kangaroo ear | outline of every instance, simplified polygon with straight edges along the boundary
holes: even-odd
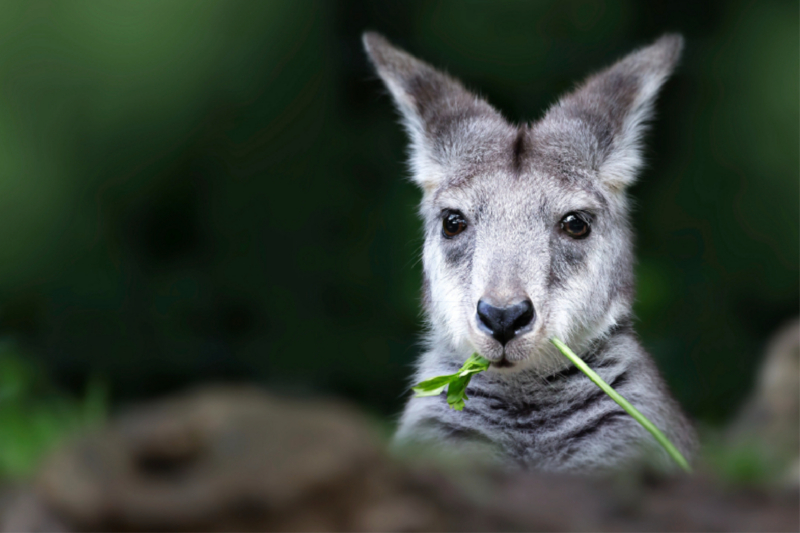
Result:
[[[592,165],[598,172],[601,180],[611,189],[622,190],[633,182],[642,163],[641,150],[641,139],[646,129],[658,91],[677,64],[683,45],[682,36],[675,34],[666,34],[651,45],[633,52],[609,68],[589,78],[574,92],[566,96],[549,111],[546,118],[568,124],[575,128],[576,122],[583,138],[581,144]]]
[[[472,120],[489,117],[500,118],[498,113],[484,101],[466,90],[460,82],[441,72],[426,63],[395,47],[379,34],[367,31],[363,36],[365,49],[380,76],[391,93],[411,139],[411,163],[416,182],[427,189],[435,187],[442,178],[442,169],[466,147],[465,132],[469,131],[467,124]]]

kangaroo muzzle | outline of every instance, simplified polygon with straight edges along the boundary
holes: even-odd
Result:
[[[494,306],[482,299],[478,302],[477,309],[478,327],[490,335],[504,346],[516,336],[531,330],[535,315],[533,305],[530,299],[527,298],[517,304],[501,307]]]

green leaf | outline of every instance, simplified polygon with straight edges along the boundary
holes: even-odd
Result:
[[[486,369],[480,368],[476,368],[478,369],[469,369],[462,371],[458,374],[457,373],[458,378],[461,378],[473,375],[474,374],[484,371]]]
[[[416,392],[415,397],[419,397],[436,396],[442,393],[447,386],[446,384],[439,387],[431,389],[427,389],[419,387],[413,387],[412,391]]]
[[[448,403],[452,409],[459,411],[461,411],[464,409],[465,403],[463,399],[459,399],[458,401],[452,402],[453,403],[449,402]]]
[[[416,385],[411,389],[416,393],[415,397],[421,397],[436,396],[442,393],[447,387],[447,401],[449,406],[454,409],[461,411],[465,407],[465,402],[468,398],[466,394],[466,389],[473,375],[488,369],[491,363],[477,354],[473,354],[467,360],[457,373],[449,375],[439,376],[426,380]]]
[[[463,400],[465,396],[465,390],[468,383],[469,383],[470,377],[455,380],[449,385],[447,395],[447,400],[449,404],[453,405],[453,404]]]
[[[462,371],[466,368],[479,368],[485,370],[489,368],[491,362],[477,354],[473,354],[465,363],[462,367]]]
[[[416,392],[431,391],[443,388],[452,381],[458,377],[457,373],[451,375],[439,376],[422,382],[411,388]]]

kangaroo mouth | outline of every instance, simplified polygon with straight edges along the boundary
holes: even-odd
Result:
[[[492,367],[499,368],[511,368],[516,364],[513,362],[508,360],[506,356],[505,350],[503,350],[502,358],[498,361],[491,363]]]

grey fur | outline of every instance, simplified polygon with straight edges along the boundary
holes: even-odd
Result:
[[[448,408],[444,396],[411,399],[404,411],[396,437],[399,442],[418,441],[445,448],[480,447],[506,462],[552,471],[615,469],[648,456],[667,466],[671,460],[655,446],[651,436],[560,355],[548,341],[554,335],[566,342],[670,437],[687,457],[696,448],[694,431],[670,395],[649,355],[643,350],[630,326],[634,291],[632,241],[625,188],[633,182],[641,165],[640,142],[657,92],[676,65],[682,46],[682,37],[668,34],[592,77],[553,106],[539,122],[515,127],[484,101],[467,91],[459,82],[397,48],[375,33],[366,33],[363,41],[373,64],[393,96],[411,138],[411,175],[424,191],[420,211],[426,231],[423,251],[425,307],[428,321],[427,350],[420,359],[414,381],[454,372],[474,351],[496,363],[489,370],[474,377],[467,391],[470,399],[461,413]],[[476,305],[481,298],[497,306],[511,305],[529,297],[536,314],[531,330],[514,338],[505,347],[477,327]],[[580,241],[567,235],[560,225],[563,216],[576,211],[591,222],[591,234]],[[445,210],[459,210],[467,219],[467,229],[449,240],[442,236],[442,217]]]

